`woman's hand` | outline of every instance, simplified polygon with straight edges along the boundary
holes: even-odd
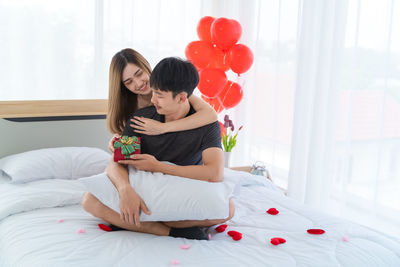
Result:
[[[114,152],[114,138],[120,138],[121,136],[117,134],[114,134],[112,138],[110,140],[108,144],[108,148],[113,154]]]
[[[149,215],[151,214],[144,202],[131,186],[126,186],[120,193],[120,215],[121,219],[126,223],[133,225],[134,223],[138,228],[140,225],[140,210]]]
[[[166,131],[166,124],[152,119],[142,117],[138,117],[136,116],[130,121],[133,122],[129,125],[134,129],[135,132],[147,135],[157,135],[164,134]]]

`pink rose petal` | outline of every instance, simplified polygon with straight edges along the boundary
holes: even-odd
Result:
[[[171,264],[174,265],[179,265],[180,263],[180,261],[175,259],[171,261]]]
[[[78,233],[84,233],[87,231],[85,229],[81,228],[82,229],[78,229],[77,232]]]
[[[184,244],[180,246],[181,249],[186,250],[190,248],[191,246],[187,244]]]
[[[58,219],[57,222],[60,223],[64,222],[64,219]]]
[[[342,241],[347,242],[349,241],[349,238],[347,236],[343,236],[345,237],[342,237]]]

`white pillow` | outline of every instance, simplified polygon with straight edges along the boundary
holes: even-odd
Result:
[[[0,184],[5,183],[11,182],[10,181],[10,179],[4,172],[0,170]]]
[[[223,182],[217,183],[213,183],[157,173],[146,172],[137,170],[130,166],[129,171],[129,177],[130,183],[138,194],[144,201],[146,205],[151,212],[150,216],[142,212],[140,216],[140,221],[168,221],[191,220],[220,219],[229,217],[229,198],[232,193],[232,185]],[[84,184],[89,192],[95,196],[104,204],[119,213],[120,213],[118,192],[105,173],[94,176],[80,179]]]
[[[111,157],[110,154],[98,148],[82,147],[60,147],[58,148],[49,148],[30,151],[12,155],[0,159],[0,170],[9,178],[11,183],[22,183],[44,179],[75,179],[103,173]]]

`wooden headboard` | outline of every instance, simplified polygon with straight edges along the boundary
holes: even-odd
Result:
[[[38,118],[49,117],[72,116],[97,116],[101,115],[105,116],[107,111],[107,99],[93,99],[91,100],[45,100],[23,101],[0,101],[0,118],[31,118],[33,117]]]

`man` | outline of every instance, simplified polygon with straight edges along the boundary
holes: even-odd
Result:
[[[199,180],[205,180],[211,182],[218,182],[223,180],[223,153],[221,148],[219,123],[215,122],[196,129],[154,136],[142,135],[134,132],[128,122],[123,135],[134,136],[141,136],[141,150],[142,154],[134,155],[131,160],[125,160],[118,163],[111,162],[106,170],[108,176],[118,190],[120,198],[120,215],[103,204],[90,193],[86,193],[83,202],[83,207],[92,214],[118,227],[133,231],[195,239],[209,239],[199,227],[206,227],[224,222],[233,216],[234,207],[230,201],[230,214],[228,218],[219,220],[166,222],[139,222],[140,209],[147,214],[150,213],[142,199],[137,194],[129,183],[128,171],[126,165],[130,164],[141,170],[156,172]],[[175,58],[166,58],[156,65],[151,75],[150,82],[153,92],[151,100],[154,106],[141,109],[135,112],[132,116],[149,118],[164,122],[177,120],[195,113],[188,100],[199,81],[198,72],[191,63]],[[178,165],[167,164],[160,161],[168,161]]]

